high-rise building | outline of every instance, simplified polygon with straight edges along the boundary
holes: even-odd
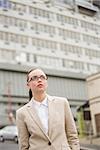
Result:
[[[72,72],[89,74],[94,73],[100,71],[100,27],[99,8],[97,5],[93,5],[92,1],[89,2],[85,0],[54,0],[56,1],[48,0],[21,0],[23,1],[17,0],[0,0],[0,57],[0,61],[5,63],[9,62],[13,64],[20,63],[28,65],[42,66],[46,68],[61,70],[66,70]]]

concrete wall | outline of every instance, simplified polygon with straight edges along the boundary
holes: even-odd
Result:
[[[88,77],[87,80],[88,95],[89,102],[90,104],[90,108],[92,120],[93,130],[95,136],[99,135],[100,133],[99,134],[100,130],[100,121],[99,124],[96,122],[96,115],[98,115],[98,119],[100,119],[100,115],[99,117],[100,113],[100,73],[96,74],[93,75]]]

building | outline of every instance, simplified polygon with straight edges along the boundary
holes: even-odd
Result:
[[[93,134],[96,136],[100,136],[100,87],[99,89],[100,85],[100,73],[96,73],[98,74],[94,74],[92,75],[87,77],[87,84],[88,92],[88,96],[90,107],[92,122],[93,130]]]
[[[22,88],[25,74],[26,73],[25,69],[28,70],[28,68],[39,66],[43,68],[47,73],[50,77],[51,85],[55,83],[54,87],[54,91],[50,88],[48,91],[54,95],[65,96],[69,98],[69,101],[73,110],[73,114],[75,114],[76,107],[81,105],[87,100],[87,96],[85,82],[85,77],[100,70],[100,11],[98,3],[94,3],[91,1],[81,0],[27,0],[0,0],[0,59],[1,73],[3,77],[1,78],[2,86],[9,79],[2,80],[4,76],[7,78],[6,74],[9,72],[10,73],[8,77],[13,81],[12,75],[15,71],[16,76],[15,81],[20,80],[16,78],[22,79],[20,87]],[[25,102],[27,97],[25,93],[26,91],[20,91],[17,89],[18,94],[14,96],[14,101],[18,99],[18,95],[21,92],[21,96],[23,100],[20,102]],[[3,94],[1,90],[0,103],[6,102],[4,104],[8,103],[8,99],[12,98],[9,93],[7,99],[4,95],[2,99]],[[60,84],[63,88],[62,89],[66,88],[66,90],[61,91]],[[71,89],[68,91],[67,85]],[[13,90],[17,91],[16,90],[15,85]],[[81,91],[79,94],[77,90]],[[1,72],[5,69],[6,71]],[[55,85],[58,84],[59,86]]]
[[[93,130],[92,126],[91,117],[90,108],[89,101],[88,101],[82,105],[78,107],[77,112],[77,117],[78,123],[77,121],[78,130],[80,137],[88,136],[92,136],[93,134]]]
[[[81,73],[89,74],[100,71],[100,28],[99,7],[95,6],[88,2],[84,0],[77,0],[72,2],[72,0],[57,0],[53,1],[47,0],[21,0],[23,1],[17,0],[6,0],[6,3],[2,4],[4,0],[0,0],[1,4],[0,11],[0,62],[9,63],[9,59],[11,64],[22,63],[28,65],[41,66],[41,63],[45,68],[61,70],[65,70],[78,73],[83,72]]]

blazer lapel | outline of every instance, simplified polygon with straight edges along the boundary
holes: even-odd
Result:
[[[50,140],[48,135],[46,134],[43,126],[40,120],[40,118],[39,118],[37,113],[33,105],[32,100],[28,103],[27,107],[28,105],[28,111],[30,114],[32,118],[38,126],[45,136]]]
[[[54,99],[54,97],[52,96],[48,96],[48,133],[49,137],[51,137],[52,129],[53,122],[55,114],[55,110],[53,101]]]

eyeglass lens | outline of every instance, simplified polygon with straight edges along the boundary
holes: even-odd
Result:
[[[31,81],[36,81],[40,79],[43,80],[47,80],[47,77],[43,75],[39,76],[35,76],[31,77],[30,81],[33,80]]]

